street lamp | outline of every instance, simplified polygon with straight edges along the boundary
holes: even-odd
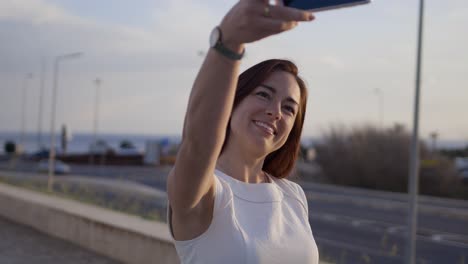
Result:
[[[38,149],[41,150],[43,149],[42,136],[42,120],[43,102],[43,98],[45,79],[46,67],[46,63],[45,58],[42,58],[41,63],[40,87],[39,100],[38,121],[38,133],[37,137],[38,145]]]
[[[383,128],[384,118],[384,96],[383,92],[380,88],[376,88],[375,90],[374,88],[375,95],[376,93],[378,97],[379,95],[379,118],[380,128]]]
[[[418,202],[419,168],[420,159],[419,154],[419,142],[418,138],[419,130],[419,113],[420,91],[421,63],[422,58],[423,26],[424,4],[424,0],[420,0],[419,5],[419,19],[418,32],[417,55],[416,70],[414,106],[413,129],[410,153],[409,180],[408,186],[409,192],[408,226],[408,235],[406,257],[406,263],[411,264],[415,263],[416,256],[415,258],[416,241]]]
[[[28,80],[32,79],[33,77],[32,73],[29,73],[24,76],[24,80],[22,92],[21,114],[21,127],[20,138],[19,143],[20,147],[24,149],[24,145],[25,131],[26,122],[27,102],[27,92]]]
[[[48,191],[51,192],[53,184],[55,169],[55,127],[56,105],[56,100],[58,85],[58,79],[60,62],[65,60],[69,60],[79,58],[82,54],[80,51],[75,53],[70,53],[57,56],[54,61],[54,70],[53,74],[54,78],[52,96],[52,100],[51,123],[51,138],[49,154],[48,182]]]
[[[99,100],[100,90],[100,86],[102,82],[101,79],[97,78],[94,81],[94,82],[96,86],[95,95],[95,103],[94,114],[93,131],[93,135],[92,150],[96,149],[97,143],[96,145],[97,140],[98,124]],[[94,162],[94,153],[90,153],[90,163],[93,164]]]

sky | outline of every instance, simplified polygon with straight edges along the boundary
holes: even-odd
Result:
[[[94,104],[97,78],[101,79],[98,130],[104,133],[160,134],[180,135],[190,89],[204,57],[199,55],[207,51],[209,34],[214,26],[218,25],[225,14],[236,2],[232,0],[201,1],[117,0],[0,0],[0,131],[19,131],[21,127],[21,113],[24,108],[26,115],[26,132],[38,131],[39,124],[39,101],[42,61],[45,61],[44,94],[42,124],[43,130],[50,131],[52,76],[52,67],[55,56],[72,52],[83,52],[81,58],[61,62],[58,82],[56,128],[65,123],[73,132],[91,132],[93,128]],[[369,5],[317,13],[315,22],[299,25],[295,30],[246,45],[246,56],[242,63],[242,70],[269,58],[286,58],[295,62],[309,87],[308,107],[303,136],[319,136],[331,126],[339,124],[350,126],[365,124],[392,126],[396,123],[404,124],[408,129],[412,129],[415,79],[418,9],[419,0],[375,0]],[[468,140],[468,0],[426,0],[421,94],[420,135],[426,139],[431,132],[437,131],[440,139]],[[26,89],[26,105],[22,108],[22,91]]]

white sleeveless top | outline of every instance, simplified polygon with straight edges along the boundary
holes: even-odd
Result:
[[[212,222],[206,231],[194,239],[182,241],[174,241],[177,252],[182,264],[188,263],[195,264],[209,264],[214,263],[235,264],[244,263],[249,264],[266,263],[270,264],[279,263],[306,263],[319,264],[318,250],[308,220],[308,210],[307,201],[303,190],[298,184],[284,179],[279,179],[269,176],[271,183],[264,183],[250,184],[239,181],[216,169],[215,174],[215,198]],[[172,232],[170,207],[168,205],[168,220],[171,236]]]

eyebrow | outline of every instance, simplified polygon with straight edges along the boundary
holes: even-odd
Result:
[[[262,87],[263,87],[271,91],[271,92],[276,94],[276,89],[273,87],[268,85],[262,84],[258,85]],[[286,101],[293,103],[297,105],[299,105],[299,103],[298,103],[291,97],[287,97]]]

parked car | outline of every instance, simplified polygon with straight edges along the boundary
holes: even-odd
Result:
[[[140,151],[135,147],[131,141],[127,140],[122,140],[118,148],[116,154],[120,156],[130,156],[141,155]]]
[[[43,149],[39,150],[31,154],[30,157],[33,159],[39,160],[46,159],[49,157],[49,150],[47,149]]]
[[[57,174],[69,174],[71,170],[70,167],[70,166],[59,160],[55,160],[55,165],[54,172]],[[44,159],[40,161],[39,161],[37,169],[40,172],[48,172],[49,168],[49,161],[48,159]]]
[[[459,176],[460,176],[463,183],[468,184],[468,158],[466,157],[459,157],[455,158],[455,167],[458,172]]]
[[[466,170],[462,170],[459,172],[460,178],[461,176],[462,181],[464,184],[468,184],[468,169],[464,169]]]
[[[455,168],[459,171],[468,170],[468,157],[456,157],[455,160]]]

